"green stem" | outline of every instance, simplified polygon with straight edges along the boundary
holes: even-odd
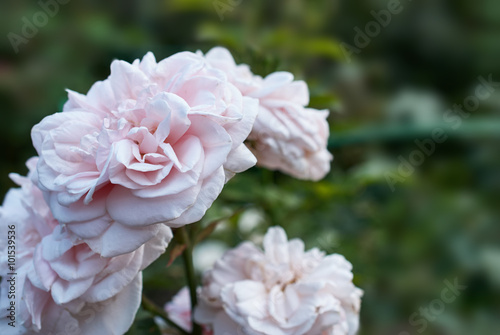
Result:
[[[151,313],[155,316],[157,316],[161,318],[170,326],[176,329],[183,335],[189,335],[188,333],[174,322],[171,320],[169,318],[165,311],[159,307],[152,301],[146,296],[143,293],[141,304],[144,309],[145,310]]]
[[[193,327],[192,335],[202,335],[202,330],[200,325],[196,324],[194,320],[194,310],[197,304],[197,293],[196,295],[197,285],[196,276],[193,263],[193,246],[191,242],[189,234],[185,226],[179,229],[180,236],[186,246],[186,247],[183,253],[183,257],[185,270],[189,288],[191,301],[191,316]]]

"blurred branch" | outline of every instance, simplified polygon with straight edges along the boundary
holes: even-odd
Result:
[[[382,125],[361,127],[353,130],[341,132],[335,132],[331,134],[328,144],[329,148],[335,148],[353,145],[375,142],[402,141],[412,141],[416,139],[427,138],[432,138],[432,131],[441,127],[447,136],[456,138],[473,137],[500,137],[500,120],[496,119],[477,119],[464,122],[456,129],[452,128],[453,123],[442,123],[426,126],[419,125],[415,126]]]

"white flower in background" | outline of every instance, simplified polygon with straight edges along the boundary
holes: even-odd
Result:
[[[240,216],[238,223],[238,229],[243,233],[249,233],[265,221],[264,215],[261,210],[255,208],[251,208],[244,211]]]
[[[326,110],[318,110],[306,107],[309,103],[309,91],[306,83],[302,81],[294,81],[294,76],[288,72],[275,72],[263,78],[252,73],[247,64],[237,65],[228,50],[219,46],[210,50],[205,57],[211,65],[224,71],[228,75],[228,80],[238,88],[244,96],[259,99],[259,112],[251,133],[248,138],[247,145],[257,158],[257,164],[264,167],[279,170],[299,179],[320,180],[330,171],[330,162],[333,158],[327,149],[327,142],[329,135],[329,127],[326,119],[330,113]]]
[[[389,103],[387,107],[387,115],[390,122],[396,125],[432,126],[441,123],[442,111],[446,109],[441,97],[432,91],[428,91],[415,89],[408,89],[408,88],[399,92]]]
[[[353,285],[352,265],[340,254],[327,255],[315,248],[304,252],[304,242],[298,239],[288,241],[284,230],[278,226],[270,229],[264,237],[264,252],[250,242],[246,242],[229,251],[204,275],[202,289],[199,294],[199,303],[195,315],[196,322],[213,325],[214,335],[346,335],[355,334],[358,328],[362,291]]]
[[[205,271],[212,267],[215,262],[222,257],[224,253],[228,248],[224,243],[217,241],[205,241],[196,245],[193,251],[193,260],[195,269],[200,273]]]
[[[189,332],[192,330],[191,313],[190,293],[188,287],[184,287],[173,297],[172,301],[168,302],[165,306],[165,310],[170,319],[183,329]]]

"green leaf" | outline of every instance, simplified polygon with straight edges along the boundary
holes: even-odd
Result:
[[[135,321],[131,328],[126,334],[129,335],[160,335],[162,334],[158,326],[155,322],[153,318],[149,317],[147,318],[142,318]]]

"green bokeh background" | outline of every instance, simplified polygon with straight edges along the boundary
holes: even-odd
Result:
[[[330,109],[332,172],[323,180],[316,183],[296,180],[280,173],[255,168],[234,177],[206,217],[215,219],[243,206],[249,206],[263,214],[263,223],[249,231],[238,229],[239,215],[227,221],[211,236],[231,248],[246,238],[257,239],[272,225],[283,225],[290,236],[304,239],[308,248],[318,247],[330,253],[340,253],[353,263],[354,282],[365,291],[362,307],[360,335],[460,334],[497,335],[500,330],[500,229],[499,225],[500,155],[500,92],[497,88],[456,130],[443,123],[443,116],[449,108],[474,93],[480,76],[500,81],[500,4],[497,0],[457,1],[421,0],[401,1],[402,10],[357,53],[347,56],[340,45],[356,46],[356,26],[363,30],[368,22],[375,20],[370,12],[386,9],[388,1],[293,0],[285,1],[246,0],[96,1],[71,0],[15,53],[6,36],[10,31],[20,35],[24,17],[30,20],[42,9],[37,2],[5,0],[0,3],[0,80],[1,140],[0,192],[3,196],[13,184],[8,177],[9,172],[27,173],[23,163],[35,153],[30,141],[30,128],[45,116],[61,110],[66,98],[65,87],[85,94],[94,81],[106,79],[112,59],[132,61],[153,50],[158,60],[180,51],[207,51],[216,44],[228,47],[238,61],[249,64],[254,72],[263,75],[278,70],[289,71],[309,84],[312,108]],[[179,262],[166,269],[166,255],[145,273],[146,293],[161,305],[183,284],[183,273]],[[386,179],[388,172],[397,173],[401,156],[406,159],[418,148],[414,141],[428,139],[436,127],[444,128],[448,138],[407,177],[391,190]],[[468,288],[424,329],[410,325],[409,316],[439,297],[446,281],[455,279]],[[140,322],[129,334],[154,333],[148,314],[140,311]],[[222,21],[215,7],[225,5]]]

